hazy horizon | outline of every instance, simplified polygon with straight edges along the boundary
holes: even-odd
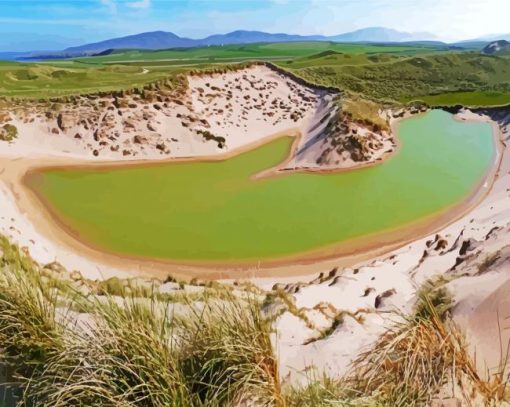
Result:
[[[418,6],[414,0],[368,0],[362,3],[354,0],[245,0],[241,1],[225,0],[212,1],[198,0],[80,0],[74,1],[52,0],[41,1],[35,0],[3,0],[0,4],[0,51],[12,52],[16,51],[61,49],[86,43],[150,31],[169,31],[183,37],[202,38],[212,34],[221,34],[237,30],[247,30],[306,35],[334,35],[370,27],[383,27],[411,33],[428,32],[436,39],[448,42],[471,39],[510,32],[506,19],[510,11],[510,3],[506,0],[432,0]]]

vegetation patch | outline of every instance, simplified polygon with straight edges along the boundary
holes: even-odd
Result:
[[[0,132],[0,140],[5,141],[12,141],[17,138],[18,134],[18,132],[17,127],[11,124],[7,123],[2,126]]]
[[[330,86],[360,94],[365,98],[381,102],[396,103],[403,103],[416,98],[423,99],[424,96],[443,94],[455,92],[480,92],[474,95],[474,105],[483,105],[492,92],[499,93],[508,93],[510,89],[510,70],[507,58],[487,56],[476,53],[462,52],[464,53],[446,53],[399,58],[391,62],[336,66],[330,65],[323,65],[302,67],[296,71],[305,79],[326,86]]]
[[[270,340],[270,325],[260,312],[260,303],[252,296],[241,298],[232,294],[204,301],[191,296],[187,298],[184,315],[169,311],[171,304],[158,296],[139,297],[119,289],[126,282],[111,279],[105,286],[120,296],[94,295],[92,291],[81,292],[61,280],[58,286],[43,273],[41,267],[4,238],[0,236],[0,362],[7,367],[8,379],[22,405],[53,406],[86,405],[143,406],[236,406],[241,403],[272,406],[282,405],[278,371]],[[54,264],[46,269],[58,270]],[[85,311],[78,311],[85,304]]]
[[[401,320],[387,330],[368,351],[362,354],[353,362],[350,374],[343,378],[335,379],[328,377],[311,378],[308,385],[295,389],[290,389],[287,396],[288,406],[302,407],[315,405],[326,406],[418,406],[429,405],[442,389],[454,381],[457,387],[457,396],[470,405],[498,405],[505,397],[506,382],[502,372],[485,380],[480,377],[476,371],[474,362],[468,353],[465,340],[461,332],[448,315],[453,301],[443,286],[444,280],[428,281],[419,292],[414,314],[410,316],[400,316]]]
[[[380,114],[381,110],[381,105],[372,101],[364,99],[355,95],[348,95],[342,102],[341,109],[342,107],[343,112],[349,115],[351,119],[361,124],[368,125],[372,127],[375,132],[382,131],[389,131],[389,126],[386,120],[382,118]]]
[[[315,377],[310,373],[309,383],[301,387],[281,387],[279,369],[273,349],[271,319],[265,317],[257,297],[233,295],[196,302],[193,297],[179,310],[157,296],[141,297],[118,289],[127,283],[118,279],[103,285],[119,295],[96,295],[92,291],[80,292],[74,283],[60,279],[57,285],[48,272],[63,272],[56,264],[42,268],[4,238],[0,236],[0,359],[21,405],[54,406],[84,405],[213,407],[250,405],[284,407],[333,406],[427,406],[442,388],[455,381],[458,395],[469,401],[475,398],[480,405],[496,405],[505,398],[506,378],[501,372],[487,380],[479,377],[467,352],[464,338],[449,316],[452,302],[442,279],[431,280],[421,288],[413,315],[403,316],[381,336],[371,348],[355,360],[350,374],[343,378]],[[278,297],[289,301],[286,295],[277,292],[265,300],[266,307]],[[71,304],[87,304],[86,311],[79,311]],[[340,313],[334,325],[342,323]]]
[[[198,130],[197,133],[202,135],[205,140],[208,141],[212,140],[216,142],[219,149],[220,148],[221,149],[225,147],[226,138],[220,136],[216,136],[210,132],[206,130],[205,131],[201,130]]]

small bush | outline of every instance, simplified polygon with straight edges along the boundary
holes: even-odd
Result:
[[[224,148],[226,140],[225,138],[220,136],[216,136],[210,132],[206,130],[207,131],[199,131],[202,135],[204,139],[208,141],[212,140],[216,142],[217,142],[218,148]]]
[[[483,261],[479,264],[478,269],[478,275],[486,273],[490,268],[492,266],[498,261],[500,257],[500,253],[499,251],[489,255],[487,255]]]
[[[0,140],[5,141],[11,141],[18,137],[18,132],[17,127],[11,124],[7,123],[2,128],[0,132]]]

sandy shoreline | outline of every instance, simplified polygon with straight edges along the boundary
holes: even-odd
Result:
[[[466,214],[482,200],[489,192],[502,159],[499,127],[493,123],[493,134],[496,145],[495,156],[495,163],[469,196],[461,202],[438,213],[403,226],[390,230],[304,253],[277,259],[258,262],[177,262],[108,253],[80,240],[78,236],[72,236],[65,226],[61,224],[57,216],[41,206],[41,199],[23,183],[27,173],[32,173],[44,169],[66,166],[93,166],[107,169],[113,166],[146,165],[157,165],[163,162],[174,162],[196,160],[198,158],[176,158],[153,162],[128,161],[101,163],[65,158],[19,160],[0,160],[4,168],[0,178],[9,185],[19,208],[27,217],[30,223],[59,247],[61,251],[78,255],[84,260],[64,265],[71,269],[81,269],[85,276],[97,277],[97,273],[89,271],[91,267],[82,267],[88,262],[109,271],[102,273],[108,276],[122,270],[121,275],[137,275],[163,278],[170,274],[177,277],[191,278],[196,277],[212,279],[282,278],[307,275],[328,267],[348,267],[375,258],[405,245],[423,236],[440,230]],[[290,133],[299,134],[294,128],[287,132],[280,132],[226,154],[200,158],[200,160],[223,160]],[[293,148],[298,144],[300,138],[296,137]],[[396,121],[391,126],[396,131]],[[374,165],[382,163],[378,160]]]

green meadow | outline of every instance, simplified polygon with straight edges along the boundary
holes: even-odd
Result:
[[[178,61],[182,63],[215,62],[223,62],[231,60],[248,59],[285,59],[302,57],[325,51],[331,51],[357,55],[372,53],[388,53],[408,55],[433,52],[446,49],[445,47],[430,45],[396,45],[352,43],[312,42],[266,43],[185,48],[152,51],[142,50],[114,50],[104,55],[92,57],[77,58],[76,60],[85,63],[93,64],[102,63],[106,64],[154,61],[167,62]]]
[[[432,106],[442,106],[461,105],[473,107],[484,106],[501,106],[510,104],[510,91],[505,92],[487,91],[474,91],[472,92],[458,92],[446,93],[435,95],[428,95],[421,98],[423,101]]]
[[[366,98],[384,103],[407,103],[413,100],[426,100],[433,95],[448,94],[451,102],[465,101],[462,95],[470,94],[469,103],[475,105],[489,105],[500,104],[502,94],[510,94],[510,58],[482,55],[478,52],[443,52],[409,57],[393,58],[379,54],[377,62],[348,64],[326,63],[324,57],[320,56],[303,61],[294,68],[288,64],[286,68],[311,82],[333,87],[361,95]]]
[[[117,253],[175,260],[252,261],[297,254],[404,225],[442,210],[466,198],[491,165],[494,154],[492,131],[490,124],[459,122],[443,111],[433,111],[422,116],[407,119],[400,124],[398,133],[403,147],[395,156],[377,166],[348,172],[327,174],[295,173],[254,180],[252,176],[278,163],[288,155],[292,140],[284,137],[230,159],[217,162],[182,162],[118,168],[52,169],[30,176],[28,185],[39,193],[64,224],[83,239],[97,247]]]
[[[35,99],[73,95],[90,94],[100,92],[115,91],[143,86],[148,83],[167,78],[174,78],[179,72],[178,68],[171,72],[167,69],[151,69],[148,73],[141,67],[117,65],[113,66],[92,66],[65,60],[60,62],[42,63],[30,63],[6,62],[0,63],[0,96],[28,99]]]

